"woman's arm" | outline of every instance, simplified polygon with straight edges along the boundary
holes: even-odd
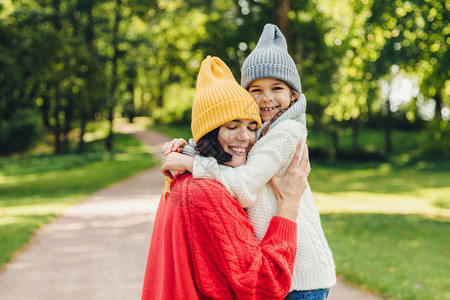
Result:
[[[190,183],[188,195],[189,202],[188,213],[184,214],[189,238],[192,242],[190,246],[193,258],[197,284],[202,293],[212,298],[227,299],[234,295],[239,299],[253,299],[284,298],[290,289],[293,266],[297,245],[297,226],[295,222],[280,216],[273,217],[266,234],[260,244],[253,234],[253,229],[246,216],[245,212],[236,200],[232,198],[222,185],[210,180],[195,180]],[[210,277],[228,284],[218,286],[211,283]],[[300,199],[299,195],[294,201]]]
[[[195,157],[175,152],[171,152],[164,156],[164,157],[161,168],[162,173],[166,176],[170,178],[174,178],[170,171],[178,171],[183,172],[187,171],[192,173],[192,169],[194,158]]]
[[[269,181],[276,174],[280,175],[283,174],[293,157],[297,144],[306,140],[306,128],[300,123],[293,120],[287,120],[282,122],[270,130],[266,135],[256,142],[249,154],[246,165],[233,168],[218,164],[216,160],[212,158],[196,156],[194,160],[193,169],[193,176],[196,178],[209,178],[214,179],[220,182],[225,186],[232,196],[236,198],[243,207],[249,207],[253,205],[256,200],[257,194]]]

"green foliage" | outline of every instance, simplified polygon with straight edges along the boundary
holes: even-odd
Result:
[[[190,87],[186,86],[172,86],[166,90],[167,100],[163,107],[158,108],[154,108],[151,113],[153,121],[157,124],[174,125],[186,124],[190,124],[191,120],[192,108],[192,103],[194,96],[194,89]]]
[[[428,130],[424,134],[423,143],[422,147],[425,153],[437,155],[446,158],[450,158],[450,127],[449,122],[437,119],[429,123]]]
[[[192,89],[200,63],[206,55],[218,55],[228,64],[239,81],[241,63],[254,47],[265,23],[280,23],[289,42],[289,50],[299,69],[303,88],[308,100],[309,125],[335,132],[347,127],[351,123],[340,123],[353,120],[382,124],[388,119],[378,117],[387,113],[384,96],[380,94],[380,83],[392,81],[392,66],[396,65],[397,73],[414,79],[420,87],[420,94],[409,105],[399,108],[410,123],[420,121],[419,109],[430,97],[436,104],[435,117],[442,120],[450,104],[448,64],[449,10],[443,0],[390,2],[385,0],[351,1],[311,0],[307,1],[271,1],[265,0],[237,1],[225,0],[203,1],[99,1],[29,1],[4,2],[0,15],[0,118],[7,121],[15,111],[25,107],[38,110],[44,126],[54,132],[55,152],[68,152],[69,131],[79,127],[78,149],[83,152],[85,126],[91,121],[107,117],[110,113],[127,116],[131,119],[135,116],[150,116],[158,123],[181,123],[189,121],[190,104],[193,98]],[[429,126],[433,136],[445,135],[440,126]],[[281,20],[279,16],[281,4],[287,4],[289,8]],[[429,143],[430,147],[442,154],[438,143]],[[358,135],[354,135],[354,143],[358,143]]]
[[[416,215],[354,214],[338,214],[321,214],[322,224],[335,260],[338,274],[366,289],[376,292],[389,299],[444,299],[450,297],[450,286],[448,280],[450,265],[446,255],[450,250],[447,237],[450,233],[450,226],[448,222],[432,220]]]
[[[0,121],[0,154],[10,154],[16,152],[23,152],[31,148],[36,140],[42,137],[42,127],[40,118],[35,112],[30,109],[25,108],[17,111],[7,120]]]

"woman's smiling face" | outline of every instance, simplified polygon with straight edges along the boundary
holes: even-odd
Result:
[[[253,81],[249,87],[249,91],[255,100],[259,107],[260,111],[260,115],[263,122],[269,121],[281,111],[288,108],[290,104],[295,98],[295,96],[288,85],[282,81],[272,78],[264,78]]]
[[[256,140],[257,122],[252,120],[245,120],[241,119],[239,120],[234,120],[224,124],[220,127],[218,135],[218,140],[224,151],[232,156],[232,160],[224,164],[233,167],[237,167],[246,163],[247,155]]]

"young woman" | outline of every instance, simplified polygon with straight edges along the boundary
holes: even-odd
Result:
[[[162,196],[155,219],[144,281],[142,299],[282,299],[288,294],[291,284],[291,279],[297,244],[297,226],[295,222],[298,212],[299,201],[307,185],[306,179],[309,171],[309,162],[306,154],[300,161],[300,147],[298,149],[283,181],[276,177],[274,181],[278,204],[277,213],[272,217],[266,234],[262,240],[258,241],[253,234],[253,229],[242,206],[237,202],[219,182],[208,179],[194,179],[191,173],[177,173]],[[238,85],[227,66],[218,58],[207,57],[203,62],[198,76],[196,94],[193,105],[192,132],[200,155],[209,156],[219,163],[232,167],[238,167],[246,162],[246,158],[256,139],[255,132],[261,123],[257,106],[249,93]],[[294,188],[291,187],[293,181],[301,183]]]
[[[292,159],[297,143],[306,141],[306,121],[305,117],[306,99],[301,92],[301,82],[294,62],[287,52],[287,46],[284,36],[275,25],[267,24],[255,48],[245,61],[242,68],[241,85],[248,90],[259,107],[259,112],[263,123],[257,134],[258,140],[248,155],[247,163],[237,168],[230,168],[220,165],[212,158],[195,156],[194,158],[176,153],[168,154],[163,172],[170,170],[190,170],[195,178],[210,178],[221,182],[246,210],[248,218],[254,227],[256,238],[261,242],[269,227],[270,221],[277,211],[277,204],[273,189],[269,182],[273,176],[283,174]],[[298,227],[297,253],[294,267],[291,291],[287,299],[326,299],[330,288],[336,281],[334,262],[321,225],[320,218],[311,190],[308,185],[301,202],[297,221]],[[176,140],[163,146],[164,153],[175,151],[187,144],[182,140]],[[184,152],[192,154],[191,148],[187,145]]]

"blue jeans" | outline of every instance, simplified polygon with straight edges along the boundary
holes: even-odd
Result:
[[[316,289],[318,290],[298,291],[293,291],[289,293],[285,299],[286,300],[326,300],[328,296],[329,292],[329,289]]]

